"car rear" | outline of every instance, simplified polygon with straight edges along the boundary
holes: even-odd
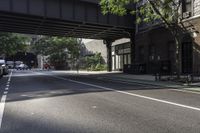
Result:
[[[3,69],[1,65],[0,68],[0,79],[3,75]]]
[[[7,75],[9,73],[8,68],[6,64],[5,60],[1,59],[0,62],[0,66],[2,67],[3,71],[3,75]]]

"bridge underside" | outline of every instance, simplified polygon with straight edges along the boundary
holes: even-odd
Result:
[[[91,24],[79,22],[72,22],[68,21],[49,18],[45,18],[36,16],[18,15],[10,13],[6,13],[0,12],[0,31],[9,32],[23,33],[30,34],[44,35],[57,36],[63,36],[81,38],[102,39],[116,39],[125,37],[129,37],[128,33],[125,29],[112,26],[103,25]]]
[[[80,38],[100,39],[104,39],[106,43],[108,56],[108,71],[112,71],[112,58],[111,49],[112,41],[117,39],[129,37],[133,38],[134,36],[131,37],[135,30],[134,23],[135,20],[133,16],[128,15],[121,17],[114,15],[109,14],[105,15],[101,14],[101,9],[98,3],[100,0],[0,0],[0,31],[6,32],[10,32],[30,34],[43,35],[58,36],[62,36]],[[132,51],[135,48],[131,48]],[[133,42],[131,46],[133,47]],[[132,56],[134,58],[133,53]]]
[[[101,14],[101,10],[98,4],[87,2],[84,0],[19,0],[0,0],[0,31],[9,32],[23,33],[32,34],[42,35],[59,36],[64,36],[80,38],[103,39],[111,39],[113,40],[125,37],[129,37],[129,32],[134,30],[134,23],[133,17],[129,16],[120,17],[116,16],[110,14],[105,16]]]

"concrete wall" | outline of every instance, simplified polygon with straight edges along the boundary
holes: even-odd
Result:
[[[107,49],[105,44],[103,44],[103,40],[94,40],[89,42],[88,42],[84,44],[86,49],[85,54],[86,55],[88,55],[96,53],[96,52],[101,53],[102,56],[105,62],[107,62]]]
[[[95,40],[85,43],[86,53],[85,51],[86,56],[87,54],[91,54],[96,52],[100,52],[106,63],[107,61],[107,50],[106,46],[103,42],[103,40]],[[130,42],[130,39],[126,38],[122,38],[124,39],[119,39],[113,42],[112,45],[113,46],[125,43]]]
[[[44,62],[45,64],[47,61],[48,56],[37,55],[38,67],[38,68],[43,69]]]

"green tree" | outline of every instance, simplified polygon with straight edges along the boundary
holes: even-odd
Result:
[[[52,44],[48,42],[50,41],[49,40],[50,38],[46,36],[45,36],[41,38],[32,44],[31,43],[31,48],[30,48],[32,52],[36,53],[34,54],[48,55],[49,53],[49,48],[50,48]]]
[[[130,13],[137,16],[136,17],[137,23],[146,22],[146,23],[159,20],[171,33],[174,38],[175,43],[176,47],[176,63],[177,75],[179,79],[179,77],[181,72],[180,57],[180,51],[181,37],[182,35],[180,31],[183,27],[181,29],[180,25],[183,21],[180,16],[180,13],[179,13],[182,2],[182,0],[146,0],[146,3],[141,0],[101,0],[100,5],[101,5],[102,11],[104,14],[111,13],[116,14],[122,16],[128,13]],[[126,8],[132,6],[134,8]]]
[[[25,52],[27,48],[27,44],[30,40],[31,39],[26,36],[20,34],[10,33],[5,33],[1,32],[0,35],[0,54],[6,56],[8,56],[16,54],[18,52]]]
[[[82,60],[83,60],[83,65],[84,63],[83,69],[85,69],[95,71],[106,70],[106,66],[104,62],[103,57],[102,58],[101,53],[96,53],[93,55],[84,57]]]
[[[78,40],[74,38],[64,37],[54,37],[44,36],[33,44],[31,49],[37,54],[45,55],[47,56],[48,54],[50,63],[56,66],[58,66],[65,65],[66,63],[67,57],[68,59],[69,54],[71,55],[70,59],[71,59],[73,63],[79,57],[80,45],[81,45],[79,41]]]

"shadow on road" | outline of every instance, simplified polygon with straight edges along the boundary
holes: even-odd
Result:
[[[90,86],[76,83],[68,81],[67,79],[84,82],[106,87],[124,91],[132,91],[149,90],[168,89],[168,88],[149,86],[145,86],[138,84],[131,84],[121,83],[110,81],[103,79],[97,79],[97,75],[67,75],[58,76],[64,78],[67,80],[58,79],[54,77],[50,76],[39,75],[35,76],[28,76],[28,78],[26,75],[18,77],[13,77],[13,86],[11,86],[9,94],[7,100],[7,102],[13,102],[26,100],[43,98],[56,97],[63,96],[76,95],[101,92],[109,92],[113,90],[107,90],[100,88]]]

